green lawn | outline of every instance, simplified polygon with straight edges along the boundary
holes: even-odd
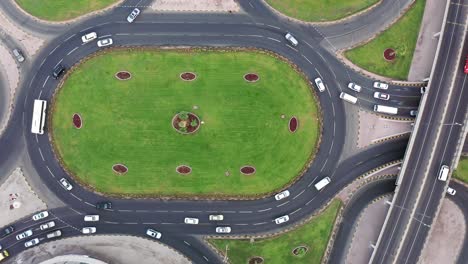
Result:
[[[59,21],[71,19],[85,14],[97,10],[102,9],[118,1],[119,0],[15,0],[24,10],[32,15],[42,19],[53,21]]]
[[[425,0],[417,0],[416,2],[402,18],[387,30],[368,43],[345,52],[345,56],[355,64],[364,69],[377,74],[401,80],[406,80],[408,75],[419,32],[425,5]],[[396,52],[396,59],[391,62],[386,61],[383,56],[383,51],[388,48],[393,48]]]
[[[315,150],[319,133],[318,108],[307,82],[285,62],[260,52],[200,51],[181,52],[153,50],[137,51],[120,50],[98,56],[84,63],[72,74],[58,94],[53,117],[53,136],[59,152],[70,171],[86,183],[95,186],[98,191],[107,193],[177,195],[185,194],[210,195],[257,195],[281,188],[299,174]],[[182,135],[175,131],[171,124],[172,116],[181,111],[191,111],[199,116],[204,123],[194,135]],[[129,70],[133,75],[131,80],[119,82],[113,75],[120,70]],[[130,170],[123,176],[114,175],[112,165],[123,162]],[[295,115],[299,120],[299,130],[293,134],[288,131],[288,119]],[[72,126],[73,113],[80,113],[84,121],[82,129],[78,130]],[[195,72],[198,76],[194,82],[181,81],[179,74],[187,71]],[[176,167],[183,164],[191,166],[193,170],[189,176],[183,176],[176,173]],[[249,72],[259,73],[260,79],[257,83],[247,83],[242,77]],[[245,165],[256,166],[256,173],[251,176],[242,175],[238,170]],[[231,176],[224,176],[228,170]]]
[[[266,0],[272,7],[288,16],[296,18],[305,21],[315,22],[335,20],[343,18],[369,7],[380,0],[286,0]]]
[[[316,264],[320,263],[328,242],[334,223],[337,214],[341,206],[341,202],[335,199],[331,204],[323,213],[314,218],[308,223],[294,230],[276,237],[256,240],[252,243],[248,240],[211,239],[210,242],[221,251],[225,253],[226,245],[228,246],[228,255],[230,263],[235,264],[243,264],[248,263],[249,258],[253,256],[259,256],[264,258],[264,263],[273,264],[282,264],[287,263],[302,264]],[[308,251],[301,257],[294,256],[291,252],[295,247],[304,245],[308,247]]]
[[[466,157],[461,157],[459,162],[458,167],[454,174],[455,178],[456,178],[466,183],[468,183],[468,158]]]

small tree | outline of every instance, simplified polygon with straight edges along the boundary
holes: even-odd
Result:
[[[180,112],[179,115],[178,115],[181,120],[186,120],[190,117],[189,116],[188,112],[182,111],[184,112]]]
[[[192,127],[196,127],[198,125],[198,121],[195,119],[193,120],[192,120],[190,124]]]

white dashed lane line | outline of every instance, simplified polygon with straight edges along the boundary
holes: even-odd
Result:
[[[191,244],[184,240],[183,242],[189,246],[191,246]]]
[[[252,213],[252,211],[239,211],[239,213]]]
[[[305,189],[300,192],[300,193],[293,197],[293,200],[300,196],[301,195],[305,192]]]
[[[269,223],[267,222],[262,222],[258,223],[254,223],[253,225],[263,225]]]
[[[263,212],[271,210],[273,208],[269,208],[265,209],[259,210],[256,212]]]
[[[63,41],[66,42],[67,41],[76,35],[76,33],[70,36],[66,39]]]
[[[300,211],[302,208],[299,208],[289,214],[290,215],[292,215]]]
[[[118,222],[104,221],[105,223],[112,224],[121,224]]]
[[[50,76],[48,75],[43,84],[42,88],[44,88],[46,84],[49,79]]]
[[[54,67],[54,68],[58,66],[63,60],[63,57]]]
[[[75,47],[75,48],[71,50],[71,51],[67,53],[67,57],[69,55],[78,49],[78,47]]]
[[[84,203],[92,207],[95,207],[95,205],[88,202],[86,202]]]
[[[38,148],[40,155],[43,161],[45,161],[44,157],[42,153],[41,148]]]
[[[83,200],[72,193],[69,194],[78,200],[81,201]]]
[[[278,42],[282,42],[279,40],[274,38],[268,37],[267,36],[268,39]]]
[[[287,201],[281,204],[276,206],[276,207],[280,207],[290,202],[291,201]]]

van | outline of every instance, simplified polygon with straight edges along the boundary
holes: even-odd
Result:
[[[297,46],[298,44],[298,42],[294,36],[293,36],[288,32],[285,36],[286,40],[288,40],[292,46]]]
[[[383,113],[391,115],[396,115],[398,112],[398,108],[386,106],[380,105],[374,105],[374,111],[376,112]]]
[[[357,100],[357,98],[349,94],[342,92],[341,93],[339,97],[344,100],[350,103],[355,104],[356,104]]]
[[[319,191],[329,184],[331,181],[332,180],[328,177],[326,177],[324,178],[317,183],[315,184],[315,188]]]
[[[450,170],[448,166],[446,165],[442,165],[439,172],[438,179],[438,180],[443,181],[445,181],[449,178],[448,177]]]

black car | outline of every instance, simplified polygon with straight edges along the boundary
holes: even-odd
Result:
[[[61,64],[59,64],[53,69],[52,76],[54,79],[58,79],[60,76],[61,75],[65,72],[65,67]]]
[[[111,209],[112,207],[112,203],[108,201],[104,201],[106,202],[100,202],[96,204],[96,209],[104,210],[105,209]]]
[[[15,231],[13,230],[15,230],[13,226],[9,226],[9,227],[4,228],[1,233],[1,237],[5,237],[9,235]]]

